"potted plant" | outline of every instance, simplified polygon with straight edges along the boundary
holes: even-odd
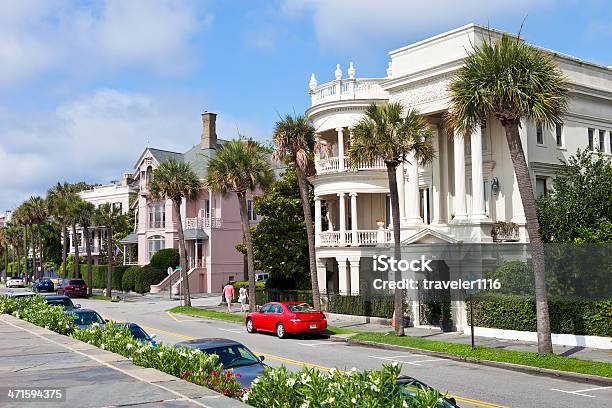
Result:
[[[376,221],[376,223],[379,229],[381,229],[384,227],[384,223],[385,224],[383,219],[379,218]]]
[[[440,306],[440,317],[439,326],[443,332],[448,332],[452,331],[453,325],[451,310],[451,306],[450,302],[442,302]]]

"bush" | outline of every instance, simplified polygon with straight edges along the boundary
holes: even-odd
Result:
[[[235,281],[231,283],[237,291],[239,289],[243,287],[244,287],[248,289],[249,285],[249,282],[247,281]],[[264,282],[255,282],[256,289],[257,288],[264,288],[266,287],[266,283]]]
[[[370,296],[366,297],[361,295],[327,295],[327,305],[326,312],[352,315],[387,318],[391,318],[393,314],[393,310],[394,300],[392,295],[388,296],[382,296],[378,297]]]
[[[522,295],[533,294],[534,292],[534,277],[532,269],[526,262],[518,261],[506,261],[493,271],[485,273],[485,279],[499,280],[501,286],[499,293]]]
[[[135,275],[135,282],[134,280],[135,291],[142,294],[150,291],[150,286],[160,283],[168,274],[163,270],[148,265],[141,268],[140,272]]]
[[[3,295],[0,295],[0,313],[11,314],[19,318],[61,334],[70,334],[75,328],[72,317],[64,312],[64,307],[52,306],[47,303],[42,296],[38,295],[14,298]]]
[[[612,337],[612,300],[596,300],[552,297],[548,300],[551,330],[552,333]],[[535,299],[531,296],[507,295],[492,293],[480,293],[473,298],[474,310],[474,326],[511,330],[532,331],[537,331]],[[468,318],[469,320],[469,301],[467,301]]]
[[[291,301],[304,302],[312,305],[312,291],[302,290],[282,290],[263,288],[256,288],[256,304],[264,304],[268,302]]]
[[[179,251],[174,248],[165,248],[167,249],[162,249],[156,252],[151,259],[149,264],[150,266],[161,270],[165,272],[170,267],[174,268],[179,265],[180,261]]]
[[[122,279],[121,287],[124,292],[135,291],[135,282],[136,276],[140,274],[141,267],[137,266],[132,266],[126,269],[124,273]]]

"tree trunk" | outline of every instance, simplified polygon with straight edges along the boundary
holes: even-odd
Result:
[[[62,273],[65,279],[66,277],[67,279],[66,261],[67,263],[68,241],[68,232],[66,226],[62,224],[61,226],[61,230],[63,235],[62,252]]]
[[[44,274],[44,258],[43,249],[44,251],[43,244],[42,231],[41,222],[37,222],[37,229],[39,245],[39,249],[40,271],[40,277],[42,278]]]
[[[24,283],[27,285],[29,282],[29,273],[27,261],[28,255],[28,248],[27,231],[27,227],[24,223],[23,228],[24,249],[24,264],[25,276]]]
[[[246,193],[241,192],[237,194],[239,203],[243,234],[247,253],[247,266],[249,285],[249,311],[254,313],[256,305],[256,291],[254,269],[254,262],[253,249],[250,228],[250,224],[247,211]]]
[[[107,250],[108,254],[107,259],[108,259],[107,270],[107,279],[106,296],[110,298],[112,297],[112,277],[113,267],[114,251],[112,247],[112,227],[110,224],[107,228]]]
[[[30,233],[30,237],[32,249],[33,256],[32,257],[33,261],[32,266],[33,271],[32,275],[34,280],[38,279],[37,258],[36,254],[37,250],[36,240],[35,238],[34,231],[34,227],[33,223],[29,225]]]
[[[13,252],[14,258],[16,254],[17,260],[17,276],[21,277],[21,271],[20,254],[18,246],[17,245]],[[15,262],[14,260],[13,262],[13,276],[15,276],[14,272]]]
[[[85,242],[87,258],[87,262],[88,268],[87,267],[88,274],[87,278],[88,290],[88,296],[92,296],[93,276],[92,278],[93,270],[93,261],[91,251],[89,228],[85,224],[83,227],[83,231]]]
[[[317,310],[321,311],[320,294],[318,284],[318,273],[316,265],[315,242],[311,209],[309,199],[309,189],[304,170],[295,162],[295,166],[302,204],[308,244],[309,254],[309,263],[312,289],[313,307]]]
[[[529,235],[532,253],[532,260],[534,276],[537,323],[538,347],[538,353],[553,353],[547,298],[547,292],[545,276],[545,261],[543,244],[539,232],[539,224],[537,216],[534,193],[528,169],[523,150],[518,127],[519,121],[502,124],[504,125],[508,145],[517,180],[518,186],[526,220],[526,228]]]
[[[180,212],[180,206],[181,202],[173,201],[173,205],[174,211],[177,221],[177,230],[179,237],[179,249],[181,270],[182,284],[181,283],[185,307],[186,306],[191,306],[190,290],[189,283],[188,271],[187,266],[187,254],[181,215]],[[170,286],[170,292],[172,289]]]
[[[72,234],[73,238],[74,258],[73,270],[74,272],[74,278],[80,278],[79,252],[78,245],[79,247],[78,239],[76,233],[76,226],[73,222],[72,225]]]
[[[401,258],[400,227],[399,206],[399,200],[396,173],[398,163],[394,162],[386,162],[391,205],[394,243],[394,257],[397,263]],[[395,319],[394,323],[396,336],[404,336],[403,317],[403,301],[402,290],[395,289],[394,294],[394,315]],[[395,275],[395,279],[398,283],[401,279],[401,273],[398,267],[396,268]]]
[[[4,264],[5,278],[8,277],[8,253],[9,249],[8,245],[5,245],[4,258]]]

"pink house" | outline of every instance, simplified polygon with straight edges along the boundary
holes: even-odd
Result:
[[[187,259],[190,289],[192,293],[206,293],[219,292],[223,284],[230,280],[243,280],[245,275],[245,257],[234,248],[242,242],[241,224],[238,201],[234,193],[223,197],[203,187],[195,200],[183,200],[180,210],[187,246]],[[216,114],[205,111],[202,115],[202,131],[200,143],[183,153],[174,152],[152,148],[146,148],[135,164],[134,180],[138,182],[139,194],[132,207],[136,213],[135,230],[121,241],[124,246],[124,265],[147,265],[154,253],[163,248],[178,248],[177,220],[174,215],[173,204],[170,200],[154,201],[150,198],[148,187],[154,171],[162,162],[171,158],[189,163],[201,180],[205,177],[208,162],[216,153],[217,146],[222,145],[224,141],[216,138]],[[158,285],[154,285],[151,289],[153,293],[168,289],[171,279],[167,278]],[[258,218],[254,213],[251,196],[248,200],[249,217],[252,223],[256,223]],[[173,292],[178,292],[179,273],[175,273],[172,277]]]

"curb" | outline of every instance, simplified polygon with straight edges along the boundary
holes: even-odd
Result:
[[[548,377],[578,382],[608,386],[612,386],[612,378],[604,377],[595,375],[570,372],[544,368],[534,367],[510,363],[485,360],[480,360],[472,358],[452,355],[444,353],[405,346],[401,346],[358,340],[347,339],[336,336],[332,336],[332,341],[345,342],[350,346],[362,346],[366,347],[397,351],[407,351],[419,354],[457,361],[493,367],[530,374],[543,375]]]

